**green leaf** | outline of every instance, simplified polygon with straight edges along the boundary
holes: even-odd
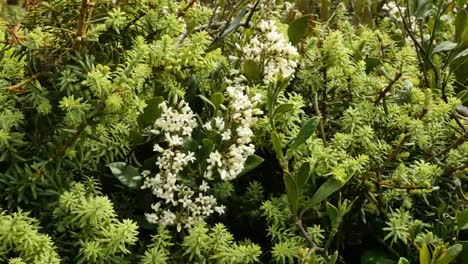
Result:
[[[295,149],[304,143],[312,134],[316,129],[319,123],[320,119],[317,117],[312,117],[303,125],[297,136],[293,142],[290,147],[291,151]]]
[[[158,105],[164,101],[164,97],[160,96],[147,100],[147,105],[144,109],[142,114],[139,115],[137,121],[140,127],[143,128],[153,124],[156,120],[161,114],[161,110]]]
[[[251,171],[257,167],[262,163],[263,163],[264,159],[254,154],[248,157],[245,163],[244,168],[240,174],[238,176],[244,175],[245,174]]]
[[[252,60],[246,60],[243,65],[242,70],[243,73],[248,79],[253,81],[261,79],[262,76],[261,69],[257,62],[256,62]]]
[[[459,241],[459,242],[463,247],[463,249],[459,257],[459,258],[461,261],[461,263],[468,263],[468,241]]]
[[[455,20],[455,38],[456,42],[461,43],[466,43],[463,38],[467,35],[464,33],[468,32],[467,28],[468,20],[468,15],[467,11],[462,9],[458,13]]]
[[[310,175],[310,167],[311,169],[310,162],[308,162],[308,161],[303,163],[302,164],[296,176],[296,180],[297,184],[299,190],[303,188],[306,184],[309,179]]]
[[[229,34],[238,28],[242,19],[247,13],[247,8],[243,8],[234,19],[224,31],[220,38],[224,38]]]
[[[460,244],[455,244],[447,249],[444,255],[443,255],[437,259],[434,263],[435,264],[448,264],[454,262],[458,255],[462,252],[463,246]]]
[[[307,15],[296,19],[290,23],[288,29],[288,33],[289,41],[290,41],[292,45],[298,45],[303,38],[305,37],[309,23],[309,22],[312,18],[312,15]]]
[[[326,208],[327,214],[331,221],[332,227],[332,228],[336,228],[337,221],[338,219],[339,211],[335,206],[328,202],[326,202]]]
[[[431,255],[427,246],[426,243],[423,243],[421,248],[419,256],[419,260],[420,264],[430,264],[431,260]]]
[[[451,41],[444,41],[435,47],[433,51],[434,54],[440,52],[444,51],[448,51],[452,50],[456,48],[458,44]]]
[[[284,104],[282,104],[277,107],[274,112],[273,116],[274,116],[287,112],[291,111],[294,107],[294,104],[290,104],[286,103]]]
[[[298,207],[298,192],[296,183],[290,174],[285,174],[283,178],[284,178],[284,180],[286,192],[288,199],[292,212],[292,213],[295,217],[297,215]]]
[[[141,176],[138,170],[134,167],[130,165],[125,162],[115,162],[113,163],[107,164],[106,166],[110,168],[112,174],[124,185],[132,189],[137,189],[140,185],[141,180]]]
[[[464,210],[464,211],[458,213],[457,216],[457,226],[458,230],[463,230],[468,229],[468,210]]]
[[[468,55],[468,48],[466,49],[465,49],[457,54],[454,58],[453,60],[454,60],[464,57]]]
[[[399,257],[401,258],[399,259],[397,264],[410,264],[409,260],[403,257]]]
[[[284,159],[284,157],[282,149],[280,140],[276,132],[272,132],[271,137],[272,142],[273,146],[274,149],[277,156],[280,160],[280,161]]]
[[[341,179],[338,179],[334,177],[330,177],[324,184],[322,184],[312,197],[310,202],[310,206],[313,207],[320,203],[329,197],[329,196],[337,191],[345,185],[346,183],[351,177],[349,177],[345,180]]]
[[[199,98],[203,100],[203,101],[209,105],[214,109],[216,109],[216,106],[210,101],[212,100],[210,100],[204,96],[200,94],[201,95],[198,95]]]
[[[209,158],[210,153],[212,153],[215,147],[215,146],[214,142],[211,139],[207,138],[203,138],[202,141],[199,157],[196,158],[200,160],[205,160]],[[200,146],[196,146],[194,147],[198,147]]]
[[[432,11],[431,1],[429,0],[420,0],[417,8],[414,14],[415,17],[418,18],[422,18],[426,17],[430,15]]]
[[[218,108],[219,110],[220,105],[224,102],[224,95],[222,93],[218,92],[211,95],[210,100],[214,106],[216,111]]]

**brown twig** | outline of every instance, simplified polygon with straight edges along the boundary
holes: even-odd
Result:
[[[385,89],[381,91],[377,99],[375,100],[374,105],[377,105],[385,96],[390,90],[397,81],[401,78],[402,74],[401,72],[397,72],[395,75],[393,80],[389,83]]]
[[[22,87],[36,79],[38,76],[38,74],[36,74],[36,75],[21,82],[11,86],[7,87],[6,90],[11,93],[20,94],[26,93],[28,91],[24,89],[21,89]]]
[[[458,139],[448,146],[443,150],[431,156],[428,160],[429,161],[431,161],[438,157],[439,157],[446,154],[451,150],[457,147],[462,144],[466,141],[468,140],[468,133],[465,133],[465,134],[458,138]]]
[[[88,123],[98,116],[104,112],[104,106],[102,105],[98,105],[95,110],[86,116],[86,120],[79,126],[77,130],[69,140],[68,140],[58,148],[56,152],[48,161],[51,162],[56,160],[60,157],[64,155],[67,150],[76,142],[88,125]]]
[[[316,92],[315,95],[314,102],[315,110],[317,115],[320,119],[319,126],[319,132],[323,143],[326,148],[328,146],[325,134],[324,125],[324,119],[318,105],[318,96]]]
[[[304,228],[302,224],[302,220],[300,219],[298,219],[296,223],[296,227],[298,228],[302,235],[306,240],[309,246],[310,250],[311,251],[317,253],[321,255],[326,255],[326,251],[322,248],[317,246],[312,240],[305,229]]]

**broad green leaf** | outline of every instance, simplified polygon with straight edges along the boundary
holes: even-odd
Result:
[[[426,243],[423,243],[419,253],[419,263],[422,264],[431,264],[431,255],[427,246]]]
[[[454,245],[453,245],[446,250],[445,254],[438,258],[434,263],[435,264],[448,264],[454,262],[458,255],[462,252],[463,246],[460,244],[456,244]]]
[[[262,163],[263,163],[264,159],[254,154],[250,156],[249,156],[246,161],[244,165],[244,169],[242,171],[239,175],[240,176],[245,174],[251,171],[257,167]]]
[[[277,107],[274,112],[273,116],[277,116],[276,115],[291,111],[294,107],[294,104],[290,104],[286,103],[284,104],[282,104]]]
[[[455,38],[456,42],[461,43],[467,43],[465,42],[464,42],[463,38],[465,34],[468,30],[468,13],[467,11],[462,9],[458,13],[455,20]]]
[[[282,160],[284,157],[282,149],[280,140],[276,132],[272,132],[271,137],[272,142],[273,146],[273,147],[278,158]]]
[[[458,230],[463,230],[468,229],[468,210],[464,210],[464,211],[458,213],[457,216],[457,226]]]
[[[286,192],[288,199],[292,212],[292,213],[295,217],[297,215],[298,207],[298,192],[296,183],[293,178],[289,174],[285,174],[283,178],[284,178],[284,180]]]
[[[290,147],[291,151],[295,149],[304,143],[312,134],[316,129],[319,123],[320,119],[317,117],[312,117],[303,125],[297,136],[293,142]]]
[[[458,44],[451,41],[445,41],[441,43],[434,48],[433,53],[436,53],[444,51],[448,51],[452,50],[456,48]]]
[[[224,101],[224,95],[222,93],[218,92],[211,95],[210,100],[214,106],[216,111],[217,108],[218,110],[220,106]]]
[[[161,114],[161,110],[158,105],[164,101],[164,97],[160,96],[159,96],[146,101],[147,105],[144,109],[142,114],[139,115],[137,120],[140,127],[143,128],[153,124],[156,120]]]
[[[243,65],[242,70],[242,71],[244,74],[248,79],[253,81],[261,79],[262,76],[261,69],[257,62],[256,62],[252,60],[246,60]]]
[[[141,176],[138,170],[134,167],[130,165],[125,162],[115,162],[113,163],[107,164],[106,166],[110,168],[112,174],[124,185],[132,189],[137,189],[140,185],[141,180]]]
[[[302,163],[302,164],[296,176],[296,180],[297,184],[299,190],[303,188],[306,184],[309,179],[310,175],[310,162],[307,161],[307,162]]]
[[[205,138],[203,139],[202,140],[202,144],[199,154],[200,152],[199,157],[196,158],[200,160],[205,160],[209,158],[210,153],[212,153],[215,147],[215,146],[214,142],[210,139],[209,138]],[[197,147],[199,146],[194,146]]]
[[[380,58],[372,57],[367,57],[369,58],[365,58],[366,66],[366,73],[370,73],[371,72],[378,66],[382,64],[382,62]]]
[[[453,60],[454,60],[464,57],[468,55],[468,48],[466,49],[465,49],[460,52],[455,56]]]
[[[298,45],[303,38],[305,37],[309,23],[309,22],[312,18],[312,16],[311,15],[308,15],[298,18],[290,23],[288,29],[288,33],[289,41],[290,41],[292,45]]]
[[[335,206],[328,202],[326,202],[326,208],[327,214],[330,219],[332,226],[332,228],[335,228],[336,226],[339,213],[339,211]]]
[[[310,202],[310,206],[314,207],[315,206],[323,201],[329,197],[329,196],[337,191],[345,185],[346,183],[351,177],[349,177],[345,180],[341,179],[338,179],[334,177],[330,177],[326,182],[322,184],[312,197]]]
[[[463,247],[463,249],[459,257],[459,259],[462,261],[459,263],[468,263],[468,241],[459,241],[459,242]]]

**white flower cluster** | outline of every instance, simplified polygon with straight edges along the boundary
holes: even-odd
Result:
[[[278,29],[273,20],[262,20],[258,27],[260,34],[251,39],[249,44],[243,48],[237,47],[239,49],[244,53],[245,59],[249,60],[249,59],[261,64],[264,74],[264,81],[266,84],[276,82],[279,76],[286,78],[293,77],[297,64],[297,59],[299,55],[295,47],[285,40],[284,36],[278,32]]]
[[[227,181],[235,179],[242,171],[247,158],[254,153],[255,147],[252,143],[253,132],[251,128],[257,120],[256,116],[263,113],[257,107],[261,100],[261,96],[258,94],[252,98],[248,97],[247,90],[249,88],[241,83],[246,80],[244,76],[240,75],[233,80],[225,80],[229,85],[226,90],[226,96],[228,100],[228,105],[227,110],[228,114],[227,118],[228,124],[221,118],[217,117],[207,122],[203,127],[209,131],[216,130],[222,137],[222,141],[225,141],[228,145],[224,151],[215,151],[210,154],[207,160],[208,165],[204,175],[205,179],[212,180],[214,173],[218,173],[221,179]]]
[[[150,223],[158,223],[162,225],[177,225],[178,232],[182,229],[182,225],[186,228],[190,227],[194,224],[203,221],[205,217],[209,216],[215,211],[221,215],[224,211],[224,206],[217,206],[217,202],[214,196],[205,194],[210,187],[203,181],[196,191],[188,187],[178,180],[178,176],[188,165],[196,160],[193,152],[183,152],[182,144],[185,138],[190,137],[197,124],[195,116],[186,102],[182,101],[174,107],[168,106],[166,102],[161,103],[159,107],[162,109],[162,115],[156,120],[154,129],[150,132],[157,135],[164,135],[164,140],[167,145],[166,149],[155,143],[153,150],[160,153],[156,163],[160,171],[155,175],[150,175],[149,171],[142,172],[142,176],[145,178],[142,189],[151,189],[154,195],[163,201],[151,205],[154,212],[145,214],[147,219]]]
[[[388,12],[389,18],[397,21],[398,22],[403,22],[402,17],[401,15],[402,14],[405,15],[406,13],[406,7],[400,7],[399,11],[397,4],[395,2],[391,1],[391,2],[386,3],[382,6],[382,10]],[[413,15],[410,18],[410,24],[408,25],[412,30],[416,29],[416,19]],[[400,12],[401,9],[401,13],[400,15]]]

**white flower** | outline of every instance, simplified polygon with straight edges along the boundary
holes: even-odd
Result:
[[[222,140],[226,141],[231,139],[231,131],[229,130],[224,131],[221,135],[222,137]]]
[[[200,191],[205,192],[209,189],[210,189],[210,188],[207,183],[206,181],[202,181],[202,183],[199,187],[199,189]]]
[[[214,209],[219,215],[220,213],[220,215],[225,213],[225,206],[223,205],[219,206],[214,207]]]

